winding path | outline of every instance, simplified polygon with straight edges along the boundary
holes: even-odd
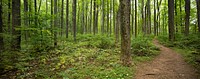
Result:
[[[161,52],[155,59],[149,62],[142,63],[137,66],[136,75],[136,79],[200,79],[200,78],[196,72],[196,70],[185,62],[181,55],[175,52],[175,51],[160,44],[159,44],[157,40],[154,40],[153,42],[156,46],[160,48]]]

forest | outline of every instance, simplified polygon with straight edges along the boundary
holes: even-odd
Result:
[[[200,79],[200,0],[0,0],[0,79]]]

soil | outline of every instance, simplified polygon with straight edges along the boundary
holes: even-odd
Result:
[[[157,40],[154,40],[153,42],[156,46],[160,48],[160,54],[151,61],[146,62],[138,64],[137,66],[136,75],[135,79],[200,79],[200,78],[197,73],[197,70],[184,61],[183,57],[179,54],[175,52],[175,51],[160,44],[159,43]]]

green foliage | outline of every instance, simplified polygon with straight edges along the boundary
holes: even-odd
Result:
[[[156,47],[152,44],[152,37],[147,38],[149,37],[139,37],[132,40],[132,46],[131,44],[132,49],[132,53],[137,56],[153,56],[159,54],[155,51],[157,51],[160,49]]]

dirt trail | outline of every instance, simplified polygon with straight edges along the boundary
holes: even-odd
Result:
[[[197,76],[196,70],[185,62],[181,55],[177,53],[171,49],[164,46],[160,44],[159,44],[157,40],[154,40],[153,42],[156,46],[160,48],[161,52],[159,56],[156,57],[153,61],[149,62],[142,63],[137,66],[136,77],[136,79],[200,79],[200,77]]]

